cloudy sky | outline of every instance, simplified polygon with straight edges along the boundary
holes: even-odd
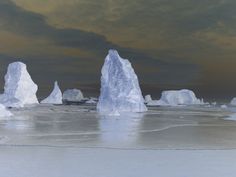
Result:
[[[236,95],[236,83],[235,79],[236,71],[236,0],[207,0],[203,1],[189,0],[134,0],[130,1],[124,0],[0,0],[0,83],[2,87],[4,74],[8,63],[18,60],[25,61],[33,78],[40,87],[40,92],[48,92],[49,87],[54,80],[58,80],[63,89],[75,87],[97,92],[99,88],[100,69],[109,48],[117,49],[122,57],[130,59],[140,80],[144,93],[150,92],[157,96],[162,89],[189,88],[193,89],[199,96],[220,98],[224,97],[229,98]]]

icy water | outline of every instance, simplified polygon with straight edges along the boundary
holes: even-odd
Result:
[[[13,110],[15,117],[10,120],[0,121],[0,143],[3,145],[34,145],[87,147],[99,147],[153,149],[229,149],[236,148],[236,121],[224,120],[233,113],[230,109],[225,109],[214,107],[179,107],[173,108],[169,107],[161,108],[150,108],[147,113],[127,114],[117,117],[100,115],[96,113],[94,106],[38,106],[36,107]]]
[[[95,110],[95,106],[63,106],[42,105],[38,106],[12,110],[15,116],[7,120],[0,120],[0,177],[122,177],[217,177],[235,177],[236,173],[236,129],[235,108],[205,107],[161,107],[150,108],[147,113],[126,114],[119,117],[99,115]]]

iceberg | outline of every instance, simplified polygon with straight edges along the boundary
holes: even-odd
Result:
[[[36,94],[38,87],[33,81],[31,78],[30,74],[28,73],[27,68],[25,64],[21,62],[15,62],[8,65],[7,73],[5,76],[5,81],[4,92],[0,97],[0,103],[3,104],[8,107],[22,107],[25,105],[38,103],[38,100]]]
[[[101,91],[97,107],[98,112],[108,114],[115,112],[117,114],[121,112],[142,112],[147,111],[141,91],[139,84],[138,79],[129,61],[121,58],[116,50],[109,50],[109,52],[105,59],[105,62],[102,68],[101,85]]]
[[[230,103],[230,105],[236,106],[236,97],[232,99]]]
[[[79,102],[83,100],[84,98],[83,93],[78,89],[67,89],[67,90],[63,92],[63,98],[62,96],[63,101]]]
[[[160,100],[153,100],[147,103],[149,104],[146,105],[155,106],[170,106],[185,105],[189,105],[204,104],[203,100],[198,99],[194,93],[193,91],[187,89],[183,89],[181,90],[176,90],[164,91],[162,92]]]
[[[39,103],[48,104],[62,104],[62,93],[58,85],[58,83],[59,82],[55,81],[54,86],[54,88],[50,95],[46,98]]]
[[[0,117],[8,117],[13,115],[11,112],[6,109],[4,105],[0,104]]]
[[[144,99],[145,99],[145,103],[151,102],[152,100],[152,99],[151,95],[146,95]]]
[[[227,108],[227,105],[223,104],[224,105],[219,106],[224,109]]]

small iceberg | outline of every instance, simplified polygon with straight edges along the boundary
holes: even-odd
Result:
[[[170,106],[187,105],[199,105],[204,104],[203,100],[198,99],[194,93],[193,91],[187,89],[183,89],[181,90],[177,90],[163,91],[159,100],[149,100],[147,103],[148,106]]]
[[[50,95],[46,98],[39,103],[48,104],[62,104],[62,93],[58,85],[58,83],[59,82],[55,81],[54,86],[54,88]]]
[[[81,90],[77,89],[67,89],[67,90],[63,92],[63,96],[62,97],[63,101],[68,102],[79,102],[83,100],[84,99],[83,92],[82,94]]]
[[[145,103],[149,103],[149,102],[153,101],[151,95],[149,94],[150,95],[146,95],[144,99],[145,101]]]
[[[223,109],[226,109],[227,107],[228,106],[224,104],[224,105],[219,106]]]
[[[87,104],[96,104],[98,100],[97,98],[92,97],[90,98],[84,102]]]
[[[230,105],[235,106],[236,106],[236,97],[232,99],[230,103]]]

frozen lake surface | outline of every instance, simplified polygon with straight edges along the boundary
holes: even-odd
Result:
[[[17,109],[12,110],[15,116],[7,120],[0,120],[0,176],[7,177],[110,177],[153,177],[167,177],[171,176],[178,177],[232,177],[236,177],[236,121],[234,121],[235,109],[231,108],[224,109],[217,107],[178,107],[150,108],[147,113],[124,115],[117,117],[103,116],[96,113],[94,106],[55,106],[41,105],[36,107]]]

